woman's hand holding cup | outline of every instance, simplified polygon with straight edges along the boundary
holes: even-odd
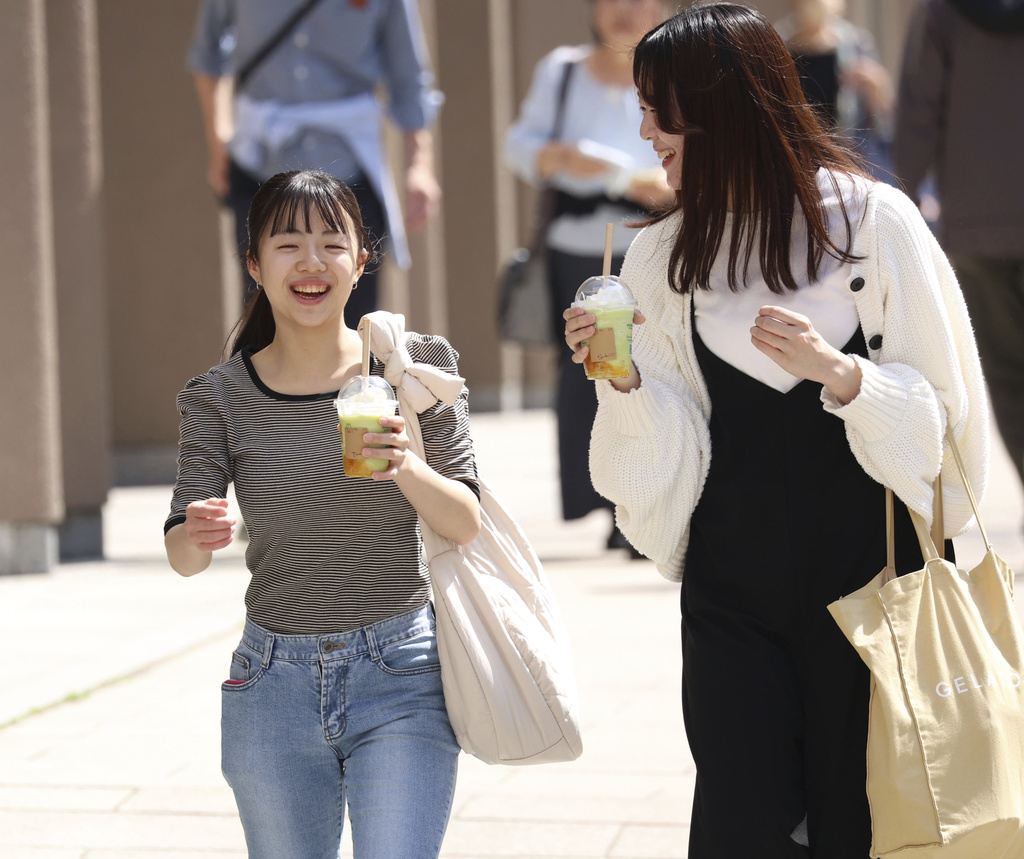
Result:
[[[578,364],[583,364],[589,354],[589,347],[584,343],[596,333],[595,323],[597,318],[583,308],[576,306],[571,306],[562,313],[565,321],[565,341],[573,353],[571,360]],[[640,386],[640,375],[635,365],[630,359],[630,369],[628,377],[608,380],[618,391],[627,392]],[[636,308],[633,317],[633,325],[643,324],[647,318]]]

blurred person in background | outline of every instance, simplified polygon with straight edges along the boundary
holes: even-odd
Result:
[[[844,19],[845,0],[789,0],[791,14],[777,23],[776,27],[794,58],[807,101],[818,110],[823,119],[848,137],[875,177],[888,181],[891,177],[891,129],[894,95],[891,78],[879,61],[870,33]]]
[[[953,264],[972,319],[997,425],[1020,478],[1024,482],[1024,166],[1019,153],[1024,134],[1024,0],[921,0],[909,25],[899,90],[894,143],[894,168],[911,196],[917,199],[923,179],[934,173],[941,212],[938,235]]]
[[[202,112],[209,155],[206,179],[218,197],[234,212],[237,245],[248,293],[256,288],[245,268],[247,212],[258,185],[279,171],[320,168],[344,180],[356,194],[372,242],[384,241],[400,268],[410,265],[405,229],[420,229],[439,207],[440,193],[433,166],[432,126],[443,98],[433,87],[416,0],[315,0],[303,4],[295,0],[203,0],[188,55]],[[404,222],[394,181],[388,168],[381,135],[384,109],[376,97],[379,85],[387,91],[387,113],[404,134],[406,157]],[[377,308],[377,271],[366,271],[345,310],[347,323],[354,327],[362,315]],[[216,91],[221,77],[235,77],[233,132],[230,142],[221,141]]]
[[[574,300],[576,291],[583,281],[602,272],[606,223],[616,223],[611,272],[618,272],[635,231],[625,225],[672,202],[673,196],[655,153],[635,134],[641,118],[632,74],[631,51],[644,34],[669,16],[669,5],[661,0],[592,0],[588,3],[593,42],[587,45],[558,47],[538,62],[530,89],[505,140],[505,161],[515,174],[532,185],[550,184],[556,191],[554,212],[546,240],[549,276],[555,307],[559,310]],[[590,481],[587,444],[597,407],[593,384],[573,367],[569,351],[560,349],[556,404],[562,509],[565,520],[581,519],[596,509],[612,509],[611,503],[597,494]],[[567,74],[561,135],[552,141],[561,87]],[[607,548],[629,548],[613,522]],[[561,340],[561,316],[538,324],[552,324]]]

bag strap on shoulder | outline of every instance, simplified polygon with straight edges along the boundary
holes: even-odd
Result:
[[[267,40],[246,62],[236,73],[234,77],[234,88],[236,93],[241,91],[251,76],[265,60],[284,40],[300,21],[310,13],[321,0],[308,0],[303,5],[293,12]]]
[[[533,255],[543,254],[547,233],[554,216],[556,191],[546,182],[539,194],[537,214],[530,250]],[[564,130],[565,110],[570,82],[578,64],[577,60],[570,60],[565,63],[562,72],[557,97],[554,121],[548,140],[553,141],[560,139]]]

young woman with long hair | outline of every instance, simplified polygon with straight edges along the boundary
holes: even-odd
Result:
[[[246,595],[246,623],[222,690],[222,768],[236,799],[251,859],[305,859],[337,856],[347,804],[355,855],[369,859],[437,857],[450,813],[459,751],[443,702],[427,568],[422,558],[418,516],[455,543],[469,543],[479,530],[478,494],[465,391],[453,407],[440,402],[419,416],[428,461],[411,454],[402,416],[380,419],[392,432],[365,434],[363,441],[390,466],[369,479],[345,476],[335,399],[340,387],[361,371],[360,335],[344,324],[344,308],[370,256],[355,196],[340,180],[317,170],[276,174],[258,189],[249,212],[249,270],[259,286],[233,339],[230,360],[191,380],[177,399],[182,416],[178,476],[164,534],[168,560],[183,577],[199,573],[210,564],[212,553],[231,543],[235,521],[224,495],[231,482],[250,536],[245,559],[252,576]],[[407,343],[413,359],[456,373],[456,352],[440,337],[415,335]],[[381,376],[384,368],[374,357],[370,372]]]
[[[630,377],[597,384],[599,406],[591,441],[591,466],[596,489],[615,502],[617,519],[628,540],[681,585],[684,721],[697,772],[689,851],[691,859],[867,858],[871,824],[864,790],[869,673],[829,615],[826,605],[868,583],[885,565],[884,484],[902,500],[897,518],[897,569],[906,573],[923,563],[907,507],[932,522],[933,480],[950,457],[942,443],[947,421],[959,442],[975,492],[985,490],[988,462],[987,408],[976,348],[964,303],[950,266],[908,197],[869,178],[835,133],[825,129],[804,98],[790,52],[762,15],[739,4],[713,3],[693,7],[651,30],[635,49],[634,74],[643,113],[641,136],[659,152],[676,204],[645,227],[627,253],[621,276],[639,300]],[[965,531],[972,516],[964,489],[953,466],[944,472],[946,537]],[[564,312],[567,343],[582,363],[595,317],[573,307]]]

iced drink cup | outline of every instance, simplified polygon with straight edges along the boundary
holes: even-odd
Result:
[[[591,380],[625,378],[630,373],[633,318],[637,302],[622,281],[614,276],[588,278],[577,291],[573,306],[581,308],[595,317],[595,334],[581,344],[588,346],[589,352],[584,362],[587,378]]]
[[[369,447],[384,447],[384,445],[369,445],[362,440],[365,433],[392,432],[391,428],[381,426],[380,419],[395,414],[398,405],[391,387],[383,378],[375,376],[356,376],[342,388],[335,402],[339,418],[339,430],[342,440],[344,473],[349,477],[371,477],[374,472],[387,470],[391,461],[383,458],[367,458],[362,455],[362,449]]]

